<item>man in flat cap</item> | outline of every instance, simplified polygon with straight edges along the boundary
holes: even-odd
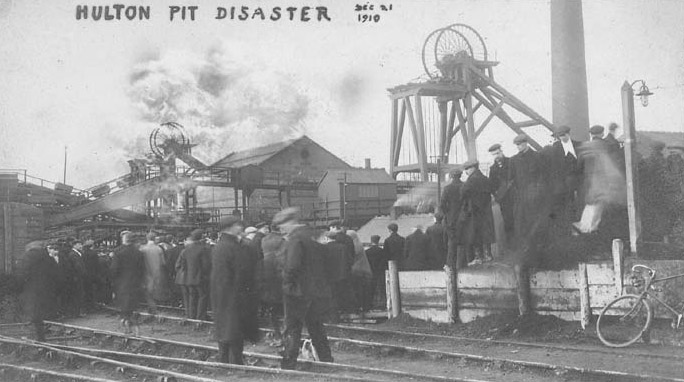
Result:
[[[575,221],[576,210],[575,206],[576,200],[576,195],[581,179],[581,173],[578,161],[580,142],[572,140],[570,136],[570,127],[564,125],[557,128],[554,135],[557,139],[551,146],[547,146],[542,152],[548,166],[549,185],[551,194],[551,225],[559,230],[554,234],[570,235],[570,224]]]
[[[165,301],[169,298],[170,286],[166,271],[167,265],[163,250],[155,241],[156,233],[152,232],[148,232],[146,236],[147,243],[139,247],[144,256],[145,262],[145,286],[146,298],[150,313],[156,314],[156,303]],[[172,266],[170,263],[168,266]]]
[[[590,133],[590,139],[591,141],[598,140],[603,140],[604,130],[605,130],[603,126],[599,125],[595,125],[591,126],[589,131]]]
[[[506,157],[503,152],[500,144],[497,143],[491,146],[488,151],[492,156],[494,161],[489,170],[489,177],[492,188],[495,201],[499,204],[504,225],[505,237],[506,242],[512,239],[514,232],[514,216],[513,212],[514,198],[512,171],[510,158]]]
[[[133,313],[137,308],[143,294],[143,282],[145,275],[145,261],[142,254],[137,247],[135,238],[135,234],[129,231],[124,231],[121,236],[121,245],[114,252],[110,268],[110,272],[115,292],[115,302],[120,309],[121,321],[123,327],[126,332],[133,330],[138,334],[138,326]]]
[[[312,229],[298,221],[298,210],[294,208],[288,208],[276,214],[273,221],[286,236],[285,260],[283,274],[283,287],[285,314],[285,322],[284,341],[285,349],[280,368],[287,369],[295,369],[300,348],[301,330],[306,326],[313,345],[318,355],[319,361],[326,362],[333,362],[330,348],[323,324],[324,317],[329,305],[331,297],[331,289],[330,280],[333,276],[333,270],[329,268],[324,245],[313,240],[314,233]]]
[[[462,168],[458,167],[451,170],[449,174],[451,182],[444,187],[441,196],[439,211],[444,215],[444,223],[448,238],[446,263],[453,269],[457,269],[466,268],[468,261],[465,252],[457,248],[462,244],[459,220],[462,206],[462,190],[463,184],[460,179],[462,174]]]
[[[25,314],[29,317],[35,331],[35,341],[45,341],[45,335],[44,320],[50,318],[55,313],[57,296],[56,292],[58,287],[59,275],[58,265],[48,253],[42,240],[33,241],[26,245],[26,251],[18,264],[17,275],[23,283],[21,298]]]
[[[611,147],[611,151],[616,151],[621,149],[621,145],[619,141],[617,139],[617,130],[619,127],[616,123],[612,122],[609,125],[608,130],[609,130],[604,139],[610,146]]]
[[[187,318],[191,319],[206,320],[209,292],[208,288],[211,268],[211,254],[209,248],[202,240],[203,232],[201,229],[194,229],[186,240],[186,243],[177,260],[175,266],[176,274],[175,283],[180,286],[183,300],[183,305],[185,309]]]
[[[256,259],[245,245],[240,242],[240,236],[244,228],[244,223],[235,215],[223,217],[219,223],[220,237],[211,254],[212,264],[210,283],[210,292],[215,324],[215,334],[219,347],[219,358],[220,362],[243,365],[243,348],[245,338],[255,343],[258,338],[257,312],[258,308],[258,294],[256,286]]]
[[[548,207],[547,182],[544,161],[541,155],[529,147],[528,138],[525,134],[519,134],[514,140],[518,153],[511,158],[512,174],[515,190],[514,214],[515,218],[515,236],[519,247],[529,249],[527,253],[529,261],[533,261],[539,253],[539,247],[545,243],[545,238],[548,213]]]
[[[463,207],[461,213],[466,215],[461,219],[462,223],[461,230],[463,234],[462,239],[462,243],[467,252],[467,257],[470,262],[469,265],[479,264],[492,260],[491,249],[491,244],[495,242],[495,238],[493,216],[491,206],[491,200],[492,188],[488,178],[482,174],[479,168],[479,164],[477,160],[468,160],[463,167],[468,177],[462,188],[462,203]]]

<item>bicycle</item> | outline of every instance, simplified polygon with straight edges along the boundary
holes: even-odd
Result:
[[[682,274],[656,279],[656,271],[644,265],[639,264],[632,266],[632,273],[639,273],[638,269],[643,268],[648,272],[648,276],[645,280],[638,278],[632,279],[632,285],[639,288],[643,286],[643,290],[638,294],[626,294],[615,299],[602,309],[596,323],[596,329],[599,339],[608,347],[626,347],[641,339],[648,343],[653,316],[653,312],[648,299],[652,299],[667,308],[676,318],[671,324],[674,329],[679,327],[684,316],[684,311],[680,312],[658,297],[649,290],[662,291],[662,289],[654,288],[654,284],[677,278],[684,277]]]

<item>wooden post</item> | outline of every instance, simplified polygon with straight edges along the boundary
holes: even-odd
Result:
[[[391,319],[399,316],[402,310],[401,304],[400,285],[398,264],[396,260],[391,260],[388,262],[389,266],[389,273],[391,309]]]
[[[622,254],[623,255],[624,245],[621,239],[614,239],[612,243],[612,250],[614,269],[614,277],[616,293],[616,297],[622,295],[623,283]]]
[[[589,324],[590,324],[592,315],[590,302],[587,269],[587,263],[579,263],[579,284],[580,302],[581,324],[582,328],[586,329]]]
[[[3,213],[4,235],[4,252],[3,271],[7,273],[11,272],[11,262],[13,242],[12,241],[12,231],[11,206],[9,203],[3,203]]]
[[[637,256],[638,241],[640,240],[641,229],[641,225],[638,202],[638,188],[637,165],[635,156],[636,150],[635,117],[634,119],[634,95],[630,84],[626,80],[621,88],[623,117],[625,166],[626,174],[628,216],[629,220],[630,250],[630,255]]]
[[[395,161],[395,157],[396,143],[398,134],[397,130],[398,126],[398,99],[392,99],[391,118],[391,126],[390,163],[390,174],[394,174]]]
[[[392,319],[392,301],[391,297],[392,293],[390,278],[390,274],[389,270],[386,270],[385,275],[386,300],[386,306],[388,319]]]
[[[457,273],[448,263],[443,267],[446,275],[446,284],[447,306],[447,311],[448,317],[450,322],[455,323],[460,321],[458,305],[458,299],[457,292],[458,294],[457,279]]]
[[[529,276],[529,272],[528,268],[523,266],[517,263],[514,267],[514,273],[516,278],[517,288],[517,292],[519,308],[519,315],[523,316],[528,314],[532,312],[531,306],[530,291]]]

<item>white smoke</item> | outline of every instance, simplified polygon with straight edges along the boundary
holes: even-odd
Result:
[[[200,144],[192,153],[209,164],[232,151],[276,142],[301,135],[304,129],[304,121],[309,113],[310,99],[291,76],[253,63],[224,46],[216,46],[200,56],[187,52],[166,52],[137,64],[131,72],[128,95],[141,120],[156,124],[173,121],[183,124],[193,143]],[[140,131],[135,141],[127,144],[128,155],[140,157],[147,151],[147,139],[150,131]]]

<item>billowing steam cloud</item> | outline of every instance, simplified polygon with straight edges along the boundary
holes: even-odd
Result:
[[[159,57],[146,60],[135,66],[131,73],[128,94],[142,120],[156,124],[169,121],[180,122],[190,134],[193,142],[200,145],[193,153],[207,162],[211,162],[233,151],[271,143],[303,134],[304,121],[309,112],[310,98],[301,91],[295,80],[288,75],[264,68],[258,68],[251,63],[232,54],[225,47],[213,47],[201,58],[186,52],[166,52]],[[149,131],[141,131],[136,141],[127,145],[129,155],[139,157],[147,151],[146,144]]]

